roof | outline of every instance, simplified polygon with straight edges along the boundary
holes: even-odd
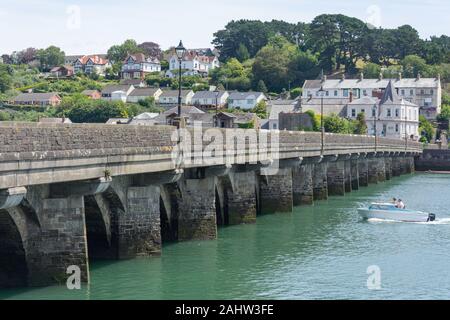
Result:
[[[127,92],[131,89],[129,88],[135,88],[131,85],[107,85],[109,86],[105,86],[102,90],[102,94],[108,94],[118,91],[122,91]]]
[[[159,64],[160,62],[157,58],[147,57],[142,53],[138,53],[134,54],[128,55],[124,62],[124,63],[130,59],[130,58],[134,58],[132,59],[135,60],[135,63],[144,63],[146,62]]]
[[[105,123],[108,124],[128,124],[130,121],[130,119],[126,118],[111,118]]]
[[[254,113],[238,113],[240,114],[235,114],[235,118],[234,122],[237,123],[247,123],[252,121],[257,115]]]
[[[370,105],[372,106],[376,104],[377,106],[379,103],[379,99],[375,97],[365,96],[361,97],[363,98],[357,99],[347,104],[350,105]]]
[[[381,98],[380,104],[388,104],[386,103],[393,104],[397,104],[401,103],[401,99],[398,95],[395,88],[394,87],[392,81],[389,81],[388,85],[385,90],[384,89],[383,95]]]
[[[132,119],[134,120],[144,120],[153,119],[160,115],[158,114],[160,113],[153,113],[147,112],[140,114]]]
[[[234,100],[240,100],[255,99],[262,95],[265,95],[261,92],[231,92],[229,98],[229,99]]]
[[[65,69],[69,71],[73,71],[73,67],[72,66],[68,66],[64,65],[66,66],[58,66],[51,69],[50,72],[56,72],[62,70],[60,69]]]
[[[163,90],[163,92],[160,97],[178,97],[179,91],[177,90]],[[181,94],[183,97],[187,95],[193,91],[191,90],[182,90]]]
[[[121,81],[120,79],[120,84],[123,85],[129,85],[140,86],[144,81],[140,79],[122,79]]]
[[[135,88],[130,94],[129,96],[134,96],[143,97],[143,96],[147,97],[154,96],[156,92],[157,92],[161,89],[157,88]]]
[[[68,124],[73,122],[68,118],[40,118],[39,121],[39,123],[61,123]]]
[[[59,97],[58,93],[23,93],[21,94],[20,94],[16,97],[14,99],[15,102],[28,101],[48,101],[52,98],[56,96]]]
[[[97,90],[85,90],[81,92],[81,94],[86,95],[91,95],[95,93],[99,93],[99,91]]]
[[[303,89],[319,89],[322,85],[325,90],[340,89],[385,89],[391,80],[395,88],[436,88],[440,82],[438,78],[404,78],[402,79],[362,79],[346,79],[342,80],[336,79],[328,79],[324,81],[320,80],[306,80]]]
[[[193,99],[215,99],[217,93],[214,91],[199,91],[194,94]],[[223,97],[223,96],[229,92],[225,91],[219,91],[218,94],[217,98],[219,99]]]
[[[79,58],[78,57],[77,61],[79,60],[83,65],[88,64],[86,63],[90,60],[92,60],[94,64],[99,65],[104,65],[110,62],[105,58],[98,55],[86,55]]]
[[[296,103],[292,103],[288,104],[282,104],[272,105],[269,117],[270,120],[277,120],[279,117],[279,113],[284,112],[284,113],[291,112],[295,111],[296,107]]]
[[[193,106],[181,106],[181,112],[182,114],[186,114],[199,113],[204,114],[205,112]],[[176,106],[164,112],[163,114],[167,116],[168,115],[179,112],[178,111],[178,106]]]

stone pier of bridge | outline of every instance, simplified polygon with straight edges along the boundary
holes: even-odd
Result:
[[[315,133],[281,132],[279,142],[281,147],[276,159],[233,161],[203,165],[175,165],[172,160],[171,127],[151,128],[133,128],[125,126],[103,127],[76,126],[25,127],[2,131],[4,143],[0,148],[0,287],[40,286],[65,283],[69,266],[79,267],[82,282],[89,282],[89,260],[94,259],[129,259],[137,257],[161,256],[164,242],[199,240],[208,241],[218,238],[218,227],[242,224],[253,224],[261,214],[291,214],[294,206],[304,206],[327,200],[331,196],[342,196],[372,184],[381,183],[394,177],[414,173],[414,157],[420,153],[420,145],[410,144],[411,150],[405,151],[403,142],[379,139],[378,151],[373,151],[372,137],[327,135],[329,143],[323,152],[320,146],[320,135]],[[258,147],[246,146],[246,152]],[[39,147],[31,141],[40,141]],[[70,136],[73,141],[64,141]],[[30,142],[24,138],[30,135]]]

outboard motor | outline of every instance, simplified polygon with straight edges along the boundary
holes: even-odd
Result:
[[[427,223],[428,222],[431,222],[436,220],[436,215],[431,213],[430,212],[428,219]]]

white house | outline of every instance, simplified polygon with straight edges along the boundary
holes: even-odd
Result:
[[[420,106],[420,114],[429,119],[433,119],[441,112],[442,90],[440,76],[436,78],[423,78],[419,75],[415,78],[402,78],[401,74],[395,79],[383,79],[381,74],[378,79],[365,79],[362,73],[359,79],[333,79],[329,79],[325,76],[320,80],[309,80],[305,81],[301,98],[302,111],[311,110],[318,112],[320,108],[321,100],[319,91],[322,87],[324,91],[324,114],[335,113],[339,114],[345,109],[346,105],[354,100],[367,96],[371,97],[378,92],[384,90],[391,81],[398,95],[405,100]]]
[[[228,107],[231,108],[235,108],[247,110],[249,109],[253,109],[259,102],[268,100],[267,99],[263,92],[231,92],[228,98]]]
[[[212,56],[208,56],[194,50],[187,50],[181,62],[181,66],[183,75],[198,75],[207,76],[212,69],[218,68],[220,64],[217,56],[213,55]],[[169,69],[166,74],[166,76],[171,77],[177,77],[179,70],[179,61],[177,55],[173,54],[169,60]]]
[[[121,101],[126,102],[127,98],[134,89],[135,89],[133,85],[111,85],[104,87],[101,92],[102,98],[102,99],[110,101]]]
[[[79,73],[92,74],[94,73],[99,75],[104,76],[106,72],[106,70],[112,66],[108,59],[101,57],[97,55],[87,55],[79,58],[73,63],[73,70],[75,74]]]
[[[127,102],[132,103],[136,103],[147,98],[152,97],[154,98],[156,103],[158,101],[161,94],[162,94],[162,90],[159,88],[135,88],[128,96],[127,98]]]
[[[230,94],[226,91],[199,91],[194,94],[192,100],[192,104],[198,107],[207,108],[215,108],[217,104],[217,108],[224,108],[227,103],[227,100]]]
[[[392,138],[403,139],[406,137],[411,138],[418,139],[419,135],[419,106],[410,102],[398,95],[392,82],[389,82],[381,98],[366,96],[355,100],[348,104],[347,109],[347,116],[351,119],[356,119],[359,113],[364,113],[369,134],[374,135]]]
[[[178,104],[178,97],[179,91],[177,90],[163,90],[162,94],[159,97],[159,104],[164,107],[168,107],[173,106]],[[192,99],[195,93],[191,90],[182,90],[181,94],[182,102],[183,105],[188,105],[192,104]]]
[[[268,109],[270,110],[268,122],[268,129],[274,130],[278,130],[279,128],[279,114],[283,112],[285,113],[289,113],[293,112],[297,110],[297,103],[299,103],[295,100],[274,100],[269,102],[271,103],[268,105]]]
[[[147,57],[141,53],[129,55],[123,63],[121,71],[121,79],[139,79],[143,80],[147,74],[155,72],[161,72],[161,66],[160,61],[156,58]]]

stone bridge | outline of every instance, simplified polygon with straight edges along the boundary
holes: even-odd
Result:
[[[67,277],[66,270],[71,265],[80,266],[83,281],[89,282],[89,259],[123,259],[161,254],[161,244],[166,241],[205,240],[217,238],[217,226],[256,222],[258,214],[279,213],[292,213],[293,206],[310,205],[315,201],[327,199],[331,195],[342,195],[372,183],[377,183],[414,171],[414,158],[423,151],[418,143],[365,136],[326,134],[322,145],[320,133],[231,129],[187,129],[179,135],[174,127],[164,126],[55,125],[22,123],[2,123],[0,127],[0,287],[40,286],[64,282]]]

